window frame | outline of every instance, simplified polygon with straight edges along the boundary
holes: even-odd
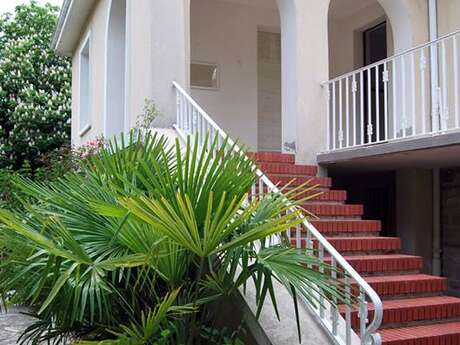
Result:
[[[82,42],[78,51],[78,120],[78,124],[79,136],[82,137],[91,129],[91,88],[91,70],[92,72],[91,63],[91,30],[86,35]],[[84,116],[82,111],[83,105],[82,97],[84,84],[82,86],[83,78],[84,78],[82,69],[83,63],[84,58],[87,65],[87,71],[85,71],[86,77],[85,85],[86,89],[85,93],[87,93],[86,98],[86,113]]]
[[[190,88],[193,89],[203,90],[214,91],[218,91],[220,90],[221,74],[221,68],[219,64],[217,63],[200,61],[196,60],[192,60],[190,63]],[[217,71],[216,78],[216,86],[214,87],[210,87],[193,85],[192,80],[192,75],[191,71],[192,69],[192,65],[199,65],[210,66],[215,67]]]

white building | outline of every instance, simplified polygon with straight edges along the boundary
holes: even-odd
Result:
[[[335,239],[345,258],[357,269],[364,277],[389,275],[386,280],[366,279],[382,299],[395,299],[399,302],[384,301],[382,334],[384,344],[424,344],[431,335],[435,344],[445,341],[460,345],[460,299],[438,295],[445,293],[460,295],[460,66],[460,0],[65,0],[53,42],[54,49],[60,54],[73,57],[72,144],[80,145],[101,135],[109,137],[132,128],[142,113],[145,99],[152,100],[163,115],[154,122],[155,127],[175,127],[185,133],[210,129],[204,111],[230,136],[238,139],[253,151],[293,154],[297,165],[319,165],[320,174],[334,177],[333,187],[348,189],[348,200],[366,207],[345,204],[345,199],[331,197],[310,206],[324,220],[317,226],[320,231],[327,221],[344,228],[360,228],[353,241],[371,242],[356,250]],[[302,171],[283,159],[289,155],[273,155],[266,164],[275,179],[282,180],[279,171]],[[378,229],[361,220],[361,216],[379,220]],[[380,229],[382,237],[362,238]],[[330,180],[324,179],[326,195],[330,194]],[[332,339],[348,342],[346,338],[332,334]],[[422,273],[447,276],[449,281]],[[414,289],[402,287],[410,282],[414,284]],[[378,247],[383,237],[389,243]],[[182,94],[173,82],[184,89]],[[325,211],[318,205],[328,204]]]

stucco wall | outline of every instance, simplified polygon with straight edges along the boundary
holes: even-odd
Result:
[[[448,284],[449,292],[456,295],[460,296],[460,167],[453,169],[443,169],[440,174],[441,192],[441,221],[442,237],[441,241],[442,259],[442,271],[443,275],[449,278]]]
[[[256,6],[212,0],[191,0],[191,61],[216,63],[219,67],[220,79],[220,89],[215,91],[196,89],[192,88],[192,95],[224,130],[234,137],[238,138],[252,149],[257,149],[257,98],[258,94],[257,79],[257,34],[258,30],[264,31],[264,27],[269,28],[279,28],[279,15],[276,7],[273,9],[267,6]]]
[[[431,273],[432,267],[432,240],[433,218],[432,171],[428,169],[405,169],[397,171],[396,176],[396,223],[397,235],[401,238],[402,250],[403,253],[422,256],[424,260],[423,271],[427,273]]]
[[[442,36],[450,33],[454,31],[460,30],[460,1],[456,0],[437,0],[437,6],[438,16],[441,20],[438,21],[438,34]]]
[[[108,0],[100,0],[97,4],[91,16],[85,29],[82,33],[80,42],[72,59],[72,127],[71,140],[73,145],[80,145],[101,135],[103,131],[103,116],[104,106],[103,102],[104,96],[104,68],[102,68],[105,64],[104,58],[105,54],[104,46],[105,38],[105,28],[106,18],[108,14]],[[89,114],[91,129],[82,136],[80,136],[78,110],[78,94],[79,58],[78,53],[83,42],[90,31],[90,51],[89,55],[90,63],[90,76],[89,80],[90,88],[90,97]]]

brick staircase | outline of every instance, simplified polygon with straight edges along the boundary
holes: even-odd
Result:
[[[254,154],[260,168],[275,183],[282,185],[296,179],[291,185],[298,185],[310,179],[312,184],[317,184],[323,193],[303,206],[321,219],[312,221],[313,224],[366,280],[382,298],[384,310],[383,321],[380,331],[384,345],[460,345],[460,299],[444,295],[447,288],[446,278],[419,273],[422,267],[422,257],[400,254],[401,246],[400,238],[395,237],[379,237],[381,225],[378,220],[362,220],[363,206],[346,204],[346,191],[331,190],[332,182],[328,177],[316,177],[318,167],[312,166],[296,165],[293,155],[263,152]],[[355,330],[359,329],[358,311],[354,308],[352,312],[352,325]],[[372,318],[373,308],[370,304],[369,313]],[[343,306],[339,309],[344,312]]]

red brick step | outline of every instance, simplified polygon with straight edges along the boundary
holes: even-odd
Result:
[[[363,205],[337,204],[306,204],[302,206],[308,211],[312,213],[317,216],[361,216],[363,213]]]
[[[248,155],[253,159],[259,162],[285,163],[294,164],[295,162],[295,155],[291,154],[285,154],[274,152],[253,152]]]
[[[348,234],[371,233],[378,233],[381,229],[381,222],[374,220],[320,220],[311,220],[312,225],[314,225],[321,233],[326,235],[335,234]]]
[[[400,323],[406,324],[424,321],[427,322],[438,322],[442,320],[454,319],[460,317],[460,299],[455,297],[445,296],[435,296],[431,297],[413,298],[406,299],[388,300],[383,302],[383,326],[393,326]],[[356,329],[359,327],[358,308],[354,306],[351,312],[352,327]],[[369,315],[372,319],[374,312],[373,304],[369,304]],[[342,305],[338,307],[340,312],[344,316],[346,306]]]
[[[440,277],[423,274],[411,274],[407,275],[374,276],[366,277],[364,278],[370,285],[381,297],[396,296],[411,294],[433,294],[442,292],[447,289],[447,279],[443,277]],[[353,282],[352,285],[356,285]]]
[[[317,166],[307,165],[297,165],[285,163],[272,163],[262,162],[258,164],[260,170],[267,174],[286,174],[297,175],[312,176],[316,176],[318,170]]]
[[[448,323],[408,327],[391,329],[383,329],[379,332],[382,338],[382,343],[385,345],[460,345],[460,322],[450,322]]]
[[[401,243],[399,237],[373,237],[370,236],[366,237],[333,237],[327,238],[330,243],[340,252],[356,252],[393,251],[398,251],[401,247]],[[302,248],[306,248],[306,239],[302,237]],[[296,241],[295,240],[296,233],[291,233],[292,241]],[[316,248],[316,244],[314,241],[314,245]]]
[[[411,272],[418,271],[422,268],[423,262],[422,258],[418,256],[405,255],[401,254],[387,254],[383,255],[363,255],[345,256],[344,258],[350,263],[353,268],[362,274],[394,273]]]
[[[269,179],[275,184],[281,186],[289,185],[290,186],[298,186],[308,182],[307,186],[330,187],[332,182],[330,178],[326,177],[304,176],[280,175],[266,174]]]

